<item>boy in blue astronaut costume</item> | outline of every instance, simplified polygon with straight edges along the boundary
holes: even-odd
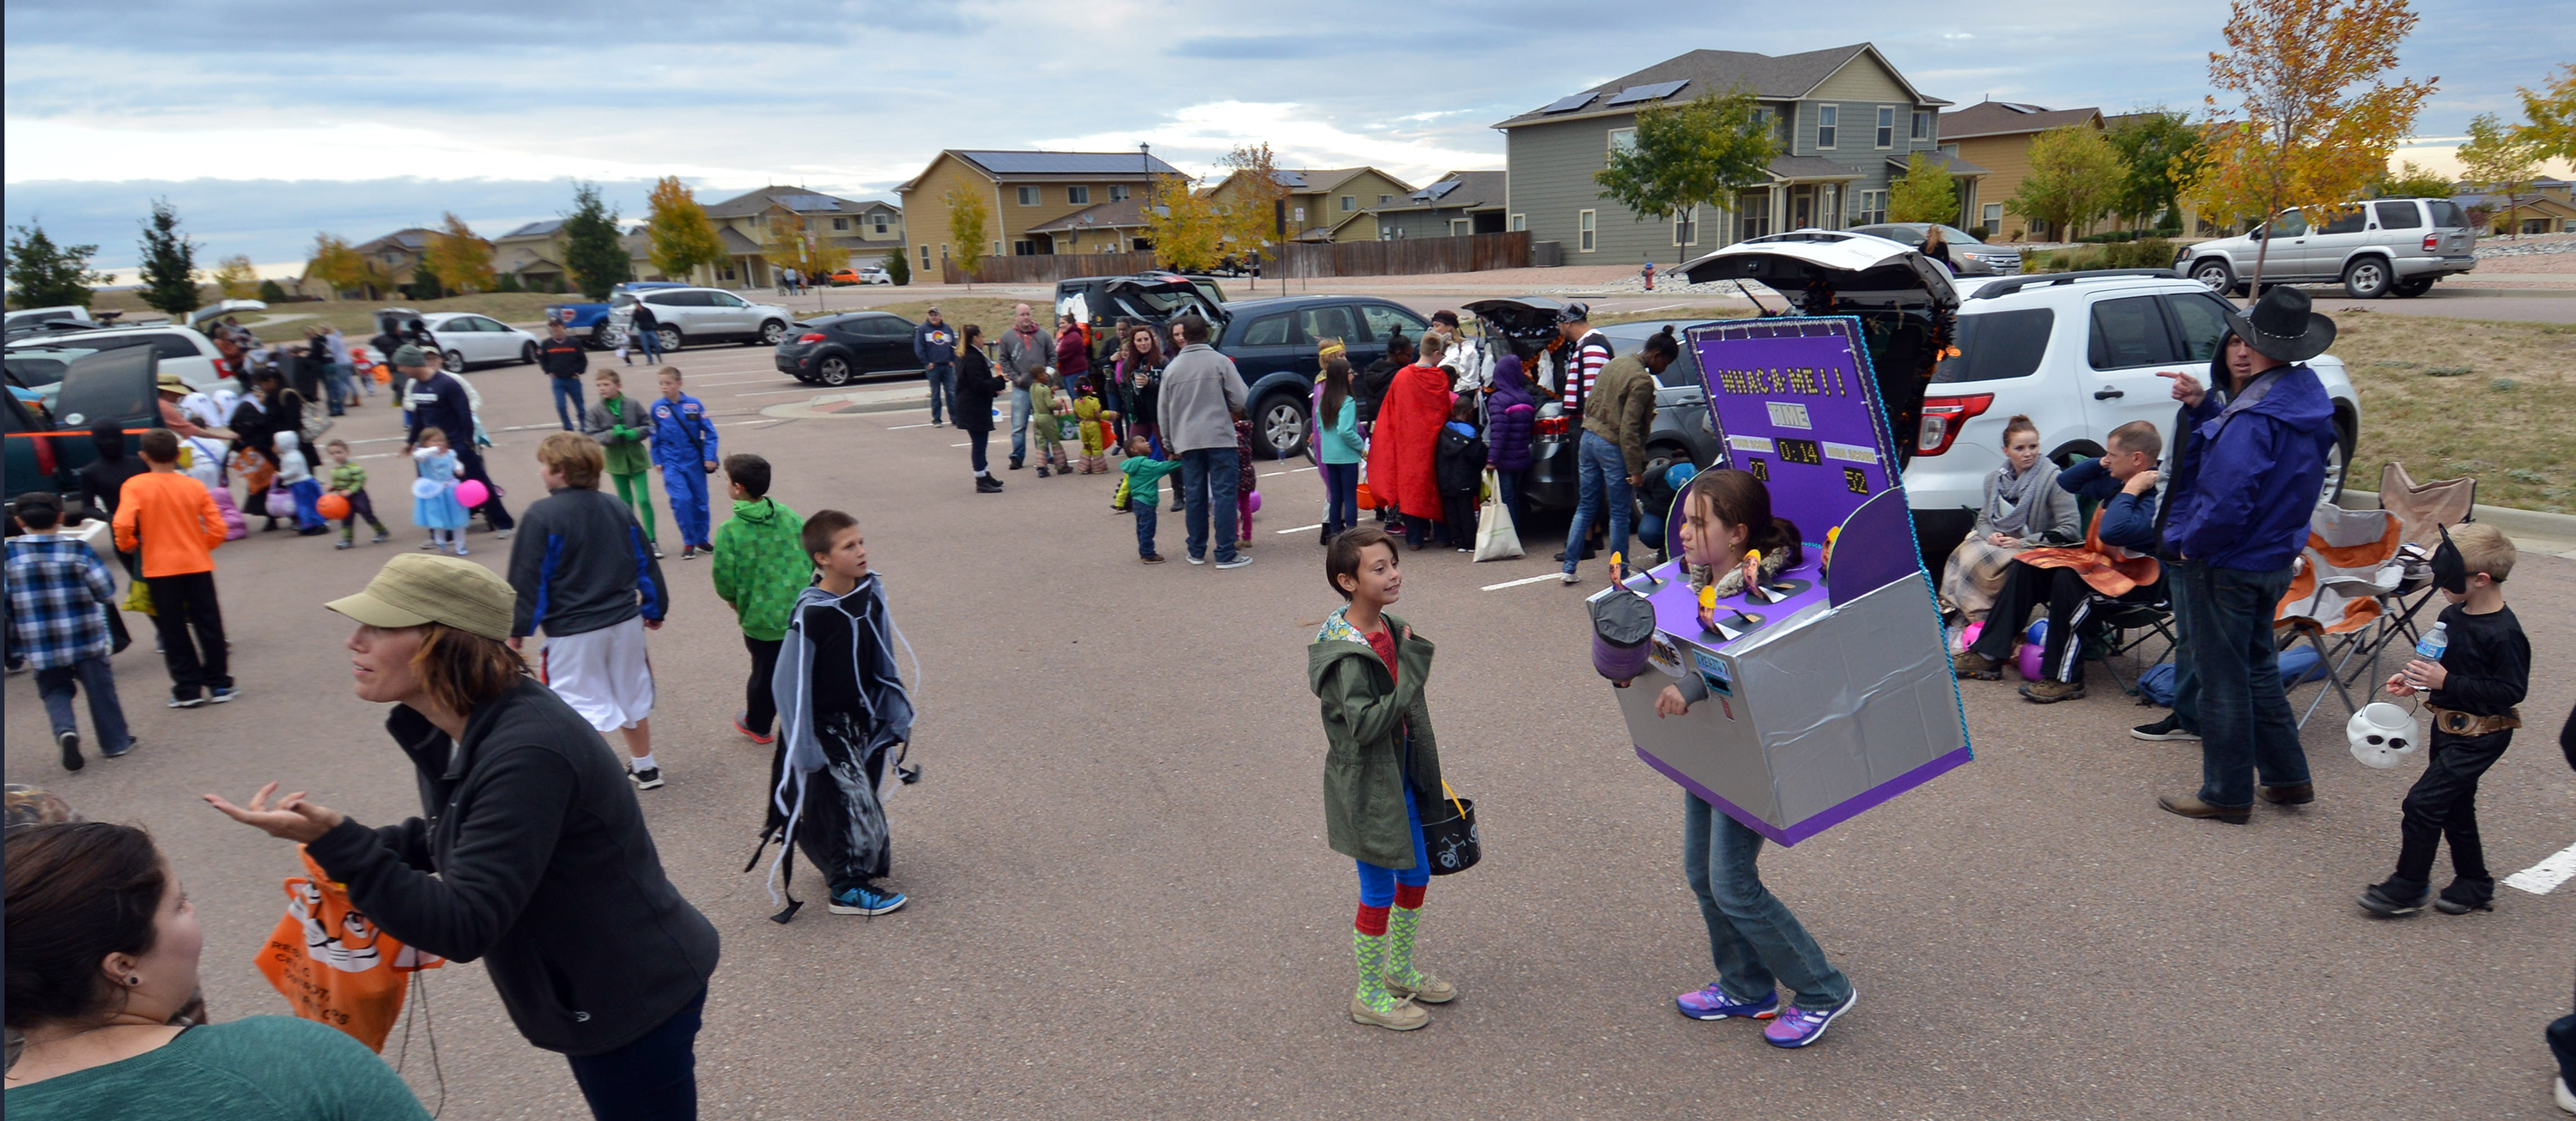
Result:
[[[667,364],[659,373],[660,398],[650,407],[653,424],[652,456],[661,471],[676,525],[683,539],[683,560],[712,551],[709,529],[709,496],[707,480],[719,463],[718,435],[701,401],[682,392],[682,373]]]

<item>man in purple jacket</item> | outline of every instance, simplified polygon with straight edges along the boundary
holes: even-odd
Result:
[[[2278,670],[2272,623],[2306,541],[2336,431],[2330,398],[2306,360],[2323,352],[2337,333],[2332,320],[2312,313],[2306,293],[2283,286],[2267,293],[2244,314],[2228,313],[2231,330],[2213,357],[2209,386],[2187,374],[2174,374],[2173,396],[2180,402],[2172,485],[2163,518],[2162,554],[2182,641],[2177,653],[2176,715],[2201,735],[2205,779],[2196,796],[2161,796],[2161,808],[2181,816],[2244,824],[2256,797],[2284,806],[2314,801],[2308,767]]]

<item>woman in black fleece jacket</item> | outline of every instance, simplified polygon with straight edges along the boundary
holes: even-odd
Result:
[[[668,882],[624,771],[585,719],[529,674],[508,645],[514,594],[498,577],[472,562],[423,554],[392,559],[363,592],[326,605],[361,624],[348,643],[360,698],[395,705],[385,727],[414,766],[426,816],[372,829],[292,792],[271,807],[272,782],[241,808],[207,794],[216,809],[281,838],[298,841],[378,927],[406,944],[459,961],[482,959],[513,1022],[532,1044],[565,1054],[596,1118],[694,1116],[693,1043],[719,947],[716,929]]]

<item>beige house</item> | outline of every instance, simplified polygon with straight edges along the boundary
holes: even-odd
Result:
[[[423,259],[429,239],[438,235],[439,231],[416,227],[399,230],[353,246],[352,249],[368,260],[372,268],[396,287],[412,282],[414,271]]]
[[[690,280],[715,286],[745,288],[774,286],[778,279],[766,253],[774,224],[801,218],[806,235],[839,252],[836,268],[878,264],[901,251],[905,236],[903,208],[881,200],[848,200],[802,188],[772,185],[704,206],[729,257],[726,264],[699,268]]]
[[[1116,201],[1099,203],[1056,219],[1030,227],[1027,232],[1030,239],[1045,238],[1057,254],[1129,252],[1144,251],[1152,248],[1145,229],[1143,199],[1131,195]]]
[[[2104,117],[2097,108],[2051,110],[2035,105],[1987,100],[1939,116],[1938,133],[1941,152],[1984,168],[1983,177],[1963,201],[1963,227],[1996,241],[2043,240],[2060,232],[2034,229],[2031,221],[2009,212],[2006,205],[2030,173],[2029,146],[2038,133],[2068,124],[2104,128]]]
[[[1371,166],[1333,169],[1284,169],[1274,172],[1275,181],[1286,190],[1287,224],[1289,240],[1308,242],[1378,241],[1380,234],[1376,212],[1405,205],[1416,189],[1394,176]],[[1221,207],[1231,207],[1253,195],[1246,172],[1235,171],[1205,193]]]
[[[561,293],[571,291],[568,269],[564,265],[563,219],[548,219],[523,225],[493,240],[493,265],[496,275],[515,275],[525,291]]]
[[[2466,184],[2457,185],[2453,201],[2462,208],[2485,210],[2488,215],[2488,231],[2493,234],[2532,235],[2576,231],[2576,184],[2566,180],[2540,179],[2527,184],[2509,198],[2503,193],[2477,191]]]
[[[912,230],[906,246],[914,268],[927,274],[955,254],[947,199],[953,192],[982,199],[987,212],[985,256],[1036,255],[1102,251],[1111,244],[1109,223],[1122,220],[1115,204],[1139,206],[1156,178],[1182,176],[1179,170],[1145,152],[1075,152],[944,150],[919,174],[896,190]],[[1128,217],[1121,242],[1129,249],[1141,249],[1141,216]]]

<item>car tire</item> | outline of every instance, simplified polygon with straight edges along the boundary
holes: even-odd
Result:
[[[1266,449],[1271,459],[1285,459],[1303,452],[1308,434],[1308,421],[1304,401],[1296,395],[1285,393],[1273,393],[1262,400],[1255,412],[1254,438],[1256,449]]]
[[[2234,294],[2239,286],[2232,268],[2224,259],[2210,258],[2194,263],[2189,274],[2190,278],[2223,297]]]
[[[664,353],[675,353],[683,348],[684,336],[677,327],[666,325],[659,325],[655,332],[659,341],[659,349]]]
[[[2377,256],[2365,256],[2354,259],[2346,265],[2342,275],[2343,288],[2351,298],[2365,300],[2377,299],[2387,294],[2392,286],[2392,272],[2388,260]]]
[[[838,355],[826,355],[818,362],[815,380],[823,385],[836,388],[848,385],[855,375],[847,359]]]
[[[461,353],[455,350],[446,350],[443,356],[442,367],[448,374],[461,374],[466,371],[467,365]]]
[[[2349,479],[2352,454],[2355,439],[2343,418],[2339,415],[2335,424],[2337,438],[2328,449],[2327,471],[2320,490],[2318,506],[2339,505]]]
[[[782,341],[786,328],[783,322],[776,320],[766,320],[761,325],[757,335],[751,344],[775,347]]]
[[[2422,296],[2431,290],[2436,282],[2433,278],[2426,277],[2403,280],[2396,283],[2392,288],[2393,293],[2400,298],[2414,298]]]
[[[538,362],[538,349],[535,343],[531,342],[523,344],[519,358],[519,364],[526,365],[532,365]]]

